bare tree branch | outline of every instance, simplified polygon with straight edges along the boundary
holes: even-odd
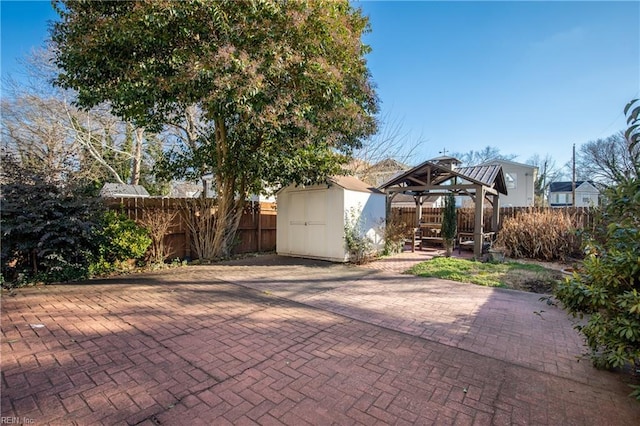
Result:
[[[582,180],[593,180],[605,185],[608,185],[621,182],[630,177],[639,177],[640,149],[639,145],[632,146],[625,137],[623,132],[621,131],[604,139],[599,139],[587,142],[581,146],[577,155],[576,164],[579,177]]]

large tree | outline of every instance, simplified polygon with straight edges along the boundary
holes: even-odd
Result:
[[[65,91],[51,86],[51,81],[57,73],[53,60],[54,55],[51,49],[38,49],[24,59],[24,65],[27,78],[17,82],[8,77],[3,81],[4,95],[1,102],[2,124],[0,128],[3,154],[9,154],[22,166],[40,174],[58,185],[85,183],[99,188],[106,182],[145,184],[153,193],[157,182],[149,175],[154,163],[162,154],[162,141],[157,135],[146,133],[112,115],[104,105],[99,105],[89,110],[81,110],[72,105],[75,94],[71,91]]]
[[[640,145],[632,143],[631,139],[625,136],[625,132],[621,131],[606,138],[590,141],[580,146],[576,161],[576,169],[581,180],[593,180],[607,186],[617,184],[632,178],[640,178]]]
[[[57,63],[63,71],[57,80],[61,86],[77,89],[79,104],[90,107],[108,100],[114,113],[135,122],[138,126],[155,129],[168,124],[180,124],[189,129],[188,111],[199,113],[200,132],[190,133],[196,140],[185,140],[182,151],[168,159],[167,166],[180,174],[209,172],[213,173],[217,198],[217,224],[212,257],[224,256],[229,251],[247,194],[261,191],[266,184],[311,183],[337,172],[347,153],[375,131],[377,103],[364,56],[370,50],[361,40],[362,33],[368,30],[368,21],[346,1],[237,1],[221,2],[187,1],[178,2],[149,0],[130,2],[63,1],[56,3],[61,20],[53,26],[52,37],[59,50]]]

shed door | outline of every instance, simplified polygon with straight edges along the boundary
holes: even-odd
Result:
[[[305,212],[306,196],[306,192],[291,192],[289,211],[290,212],[289,233],[289,247],[292,254],[306,254],[306,236],[306,217]]]
[[[306,255],[323,257],[327,257],[326,238],[326,206],[327,190],[311,190],[307,191],[295,192],[291,194],[290,219],[289,245],[292,254]]]

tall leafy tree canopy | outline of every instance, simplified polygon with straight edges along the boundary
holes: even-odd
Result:
[[[361,36],[368,28],[368,21],[346,1],[299,1],[283,2],[267,0],[215,2],[143,0],[130,2],[59,1],[55,4],[62,20],[53,25],[52,38],[58,48],[57,65],[63,70],[56,81],[62,86],[78,90],[78,104],[88,107],[107,101],[115,114],[134,122],[139,126],[155,130],[167,125],[183,123],[194,109],[198,111],[199,133],[186,133],[182,150],[167,158],[165,169],[176,175],[213,173],[219,204],[218,221],[224,224],[217,255],[225,254],[225,242],[235,232],[232,225],[247,193],[261,191],[265,184],[311,183],[337,172],[349,153],[376,130],[377,101],[365,59],[369,47],[362,43]]]

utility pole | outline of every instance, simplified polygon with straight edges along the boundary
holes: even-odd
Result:
[[[575,148],[575,143],[573,144],[572,167],[572,206],[576,208],[576,198],[575,200],[576,194],[576,169]]]
[[[542,200],[542,207],[546,207],[549,203],[544,200],[547,199],[547,190],[546,186],[547,172],[547,167],[548,161],[545,159],[543,167],[542,186],[541,196]]]

